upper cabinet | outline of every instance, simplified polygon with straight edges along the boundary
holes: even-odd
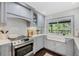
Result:
[[[41,14],[39,14],[37,15],[38,23],[37,23],[39,30],[40,28],[40,33],[44,33],[44,29],[45,25],[44,27],[45,21],[45,16]]]
[[[31,10],[25,7],[19,3],[8,2],[7,5],[7,13],[12,14],[18,16],[27,18],[31,19]]]
[[[45,20],[45,16],[42,15],[38,13],[37,15],[38,23],[38,27],[43,27],[44,25]]]
[[[0,4],[0,24],[1,22],[1,2]]]
[[[3,3],[0,2],[0,25],[5,23],[6,21],[6,6],[5,2]]]
[[[45,20],[45,16],[38,12],[37,11],[26,4],[22,2],[4,2],[6,3],[2,2],[1,4],[0,2],[0,19],[1,17],[0,22],[4,22],[3,23],[5,22],[6,24],[9,18],[14,18],[12,19],[16,18],[25,20],[29,22],[30,24],[30,26],[34,26],[38,28],[41,32],[41,33],[44,32],[44,26],[45,22],[44,24]],[[6,8],[5,9],[5,7],[6,7]]]
[[[37,13],[33,12],[33,26],[36,26],[37,28],[38,21],[37,17]]]
[[[39,27],[43,27],[44,26],[45,16],[37,12],[33,12],[33,22],[35,26]]]

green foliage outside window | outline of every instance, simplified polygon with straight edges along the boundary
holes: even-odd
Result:
[[[56,23],[58,22],[50,23],[49,24],[49,32],[52,33],[57,33],[65,35],[70,35],[71,33],[71,27],[70,23],[72,22],[69,21],[63,21],[61,22],[60,22]]]

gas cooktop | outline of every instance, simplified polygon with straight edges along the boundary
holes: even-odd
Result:
[[[19,36],[15,38],[9,38],[9,39],[12,43],[14,46],[25,43],[30,40],[28,39],[30,38],[28,38],[25,36]]]

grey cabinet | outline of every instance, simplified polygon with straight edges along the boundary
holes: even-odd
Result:
[[[75,55],[74,54],[74,40],[70,38],[66,38],[66,44],[65,42],[66,46],[66,55],[71,56]]]
[[[44,37],[44,43],[43,44],[45,49],[47,46],[47,35],[44,35],[43,39]]]
[[[42,15],[38,13],[37,16],[37,22],[38,28],[39,28],[41,33],[44,33],[44,29],[45,21],[45,16]]]
[[[33,22],[32,26],[36,26],[40,31],[40,33],[44,33],[44,29],[45,21],[45,16],[37,12],[33,12]]]
[[[62,55],[66,55],[66,44],[64,42],[60,42],[56,41],[56,52],[62,54]]]
[[[66,47],[64,43],[53,40],[48,40],[50,39],[46,40],[46,41],[45,45],[46,44],[45,48],[46,48],[57,53],[59,53],[63,55],[67,54],[66,53]]]
[[[79,56],[79,50],[75,42],[74,43],[74,56]]]
[[[1,45],[0,46],[0,56],[11,56],[11,44],[9,43]]]
[[[1,1],[0,4],[0,24],[2,19],[1,18]]]
[[[1,55],[1,50],[0,51],[0,57]],[[1,46],[0,48],[1,49]]]
[[[4,2],[0,2],[0,23],[3,23],[5,25],[4,23],[6,22],[6,4]]]
[[[38,26],[40,27],[44,26],[44,22],[45,18],[43,15],[39,14],[37,14],[38,22]]]
[[[73,39],[68,38],[64,40],[66,41],[64,42],[63,42],[52,40],[49,39],[45,40],[45,44],[44,42],[45,46],[44,44],[45,48],[46,48],[57,53],[64,55],[73,56],[73,52],[74,54],[73,49]]]
[[[21,17],[31,18],[30,14],[31,16],[31,10],[30,10],[19,4],[11,2],[8,2],[7,5],[7,12],[13,14],[17,16],[23,16]]]
[[[57,50],[56,49],[56,42],[53,40],[48,40],[47,38],[45,45],[47,45],[44,47],[50,50],[53,51]]]
[[[35,53],[44,47],[43,43],[44,43],[43,39],[43,35],[39,36],[38,36],[32,39],[34,39],[34,48],[33,49],[34,53]]]

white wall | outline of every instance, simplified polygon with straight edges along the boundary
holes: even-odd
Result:
[[[9,34],[13,34],[16,35],[14,34],[22,35],[26,35],[27,24],[25,20],[13,18],[8,18],[7,21],[7,25],[9,30]]]
[[[47,20],[46,21],[50,21],[48,19],[57,18],[60,17],[69,16],[73,15],[74,17],[74,28],[75,36],[77,36],[79,32],[79,8],[77,8],[75,9],[66,11],[54,14],[53,14],[48,17],[47,16]],[[46,23],[47,23],[48,22],[46,22]]]

